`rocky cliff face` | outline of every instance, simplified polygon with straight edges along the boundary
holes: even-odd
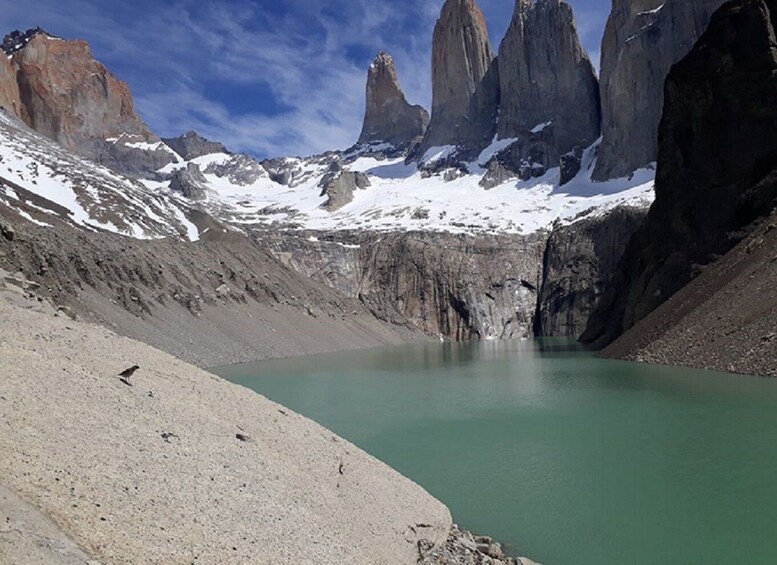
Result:
[[[16,71],[10,62],[7,57],[0,55],[0,106],[13,115],[21,118],[21,103],[18,85],[16,78]]]
[[[202,156],[219,153],[229,154],[228,149],[221,143],[211,141],[201,136],[197,132],[191,131],[183,135],[173,138],[163,138],[162,141],[182,158],[187,161]]]
[[[501,105],[498,130],[500,138],[527,137],[534,128],[540,127],[552,129],[555,143],[555,160],[577,147],[588,147],[599,137],[600,125],[599,87],[591,62],[579,42],[572,9],[567,3],[560,0],[517,0],[513,19],[499,50],[501,95]]]
[[[82,41],[66,41],[52,36],[38,28],[24,33],[16,32],[6,37],[3,50],[11,57],[0,65],[0,103],[41,134],[82,155],[120,171],[136,175],[149,174],[175,159],[172,152],[164,148],[154,149],[160,141],[134,112],[132,97],[126,84],[115,78],[104,66],[93,59],[87,44]]]
[[[540,336],[579,337],[584,331],[590,315],[597,302],[606,289],[632,236],[643,223],[648,210],[638,208],[620,207],[605,216],[582,220],[571,225],[555,227],[551,234],[546,248],[543,281],[538,303],[536,334]]]
[[[399,150],[406,150],[420,142],[429,123],[429,114],[423,107],[410,105],[401,89],[393,59],[386,53],[380,52],[369,68],[366,92],[366,109],[363,128],[357,144],[364,145],[387,143]]]
[[[272,238],[274,251],[282,261],[307,276],[330,286],[346,296],[358,298],[379,319],[421,330],[430,335],[459,340],[531,337],[533,332],[538,290],[542,274],[542,261],[545,239],[541,234],[530,236],[486,236],[476,237],[447,234],[408,233],[376,234],[352,232],[299,237],[262,235],[262,239]]]
[[[714,15],[708,29],[688,56],[673,68],[666,82],[664,112],[660,126],[656,200],[645,223],[632,240],[609,289],[592,316],[582,340],[596,346],[606,345],[671,297],[708,265],[727,252],[742,239],[753,222],[773,209],[777,195],[777,145],[774,135],[777,122],[777,49],[774,18],[777,13],[777,0],[743,0],[727,4]]]
[[[687,54],[704,31],[713,13],[725,0],[614,0],[612,12],[607,24],[602,46],[601,83],[603,141],[594,177],[598,181],[627,176],[637,169],[656,161],[658,128],[664,101],[663,96],[664,81],[671,67]]]
[[[433,101],[431,121],[420,151],[421,156],[432,146],[461,145],[472,150],[475,156],[493,138],[499,101],[499,70],[489,41],[485,18],[474,0],[447,0],[435,27],[433,39],[432,68]]]

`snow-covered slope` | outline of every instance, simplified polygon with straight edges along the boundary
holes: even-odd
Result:
[[[64,222],[92,231],[106,231],[141,239],[172,237],[193,240],[199,239],[199,230],[187,217],[191,208],[188,202],[167,190],[155,190],[138,181],[129,179],[74,155],[54,142],[34,132],[0,109],[0,202],[9,206],[26,219],[40,225],[51,225]]]
[[[510,144],[506,141],[494,141],[493,146],[485,150],[477,161],[466,165],[467,172],[451,169],[432,174],[424,167],[451,152],[444,148],[438,148],[423,159],[421,169],[416,163],[406,164],[404,157],[384,157],[383,151],[332,153],[307,159],[286,159],[275,161],[272,166],[288,174],[256,172],[261,165],[250,158],[219,153],[169,165],[160,171],[162,179],[192,163],[198,165],[206,180],[207,198],[200,204],[219,218],[241,226],[280,226],[319,230],[343,230],[358,229],[384,231],[420,230],[459,233],[530,233],[549,228],[558,220],[567,223],[623,205],[646,207],[653,201],[654,170],[650,168],[638,171],[630,178],[601,183],[591,182],[597,144],[588,149],[583,156],[581,172],[569,183],[560,188],[560,170],[556,168],[528,181],[509,181],[488,191],[480,186],[488,159]],[[370,181],[369,188],[355,191],[353,201],[336,212],[328,212],[324,206],[328,198],[322,191],[322,180],[336,161],[345,169],[366,173]],[[236,181],[236,172],[253,162],[254,173]],[[151,189],[162,191],[170,184],[166,181],[145,181]]]

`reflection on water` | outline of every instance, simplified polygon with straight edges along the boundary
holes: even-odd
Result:
[[[601,360],[563,339],[472,344],[424,344],[272,361],[217,370],[219,374],[253,389],[320,422],[401,471],[447,504],[464,527],[496,536],[547,565],[777,563],[777,441],[777,381],[708,372]]]

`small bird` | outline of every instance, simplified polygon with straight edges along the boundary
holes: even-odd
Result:
[[[130,379],[133,375],[140,367],[135,365],[118,374],[120,379],[125,385],[132,386]]]

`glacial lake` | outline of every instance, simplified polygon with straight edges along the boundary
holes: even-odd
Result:
[[[270,361],[214,370],[217,374],[256,391],[324,425],[414,480],[447,505],[461,527],[502,540],[512,554],[525,555],[545,565],[661,565],[777,564],[777,380],[601,360],[564,340],[539,341],[469,344],[422,344]]]

